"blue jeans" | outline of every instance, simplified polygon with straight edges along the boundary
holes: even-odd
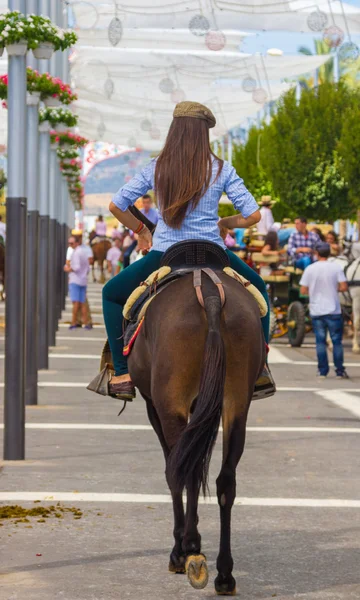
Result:
[[[341,314],[336,315],[327,315],[315,317],[312,317],[312,323],[316,338],[316,347],[318,362],[318,370],[320,375],[326,376],[329,371],[326,342],[327,331],[329,331],[333,346],[333,357],[336,373],[338,375],[342,375],[345,369],[343,364],[344,358],[342,341],[343,329],[343,319]]]
[[[296,260],[295,263],[296,268],[298,268],[302,270],[305,270],[311,263],[312,265],[312,258],[309,256],[303,256],[303,257]]]

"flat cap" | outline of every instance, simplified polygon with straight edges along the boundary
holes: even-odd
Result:
[[[179,102],[175,107],[173,115],[174,118],[185,117],[189,117],[201,119],[206,121],[210,129],[216,125],[216,120],[213,114],[210,109],[203,105],[197,102],[188,101]]]

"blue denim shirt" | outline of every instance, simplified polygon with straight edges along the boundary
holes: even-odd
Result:
[[[241,212],[245,219],[258,210],[258,204],[245,186],[243,181],[237,174],[234,168],[225,160],[220,176],[216,179],[218,171],[218,162],[214,159],[212,166],[212,174],[210,186],[194,210],[189,209],[181,226],[177,230],[166,225],[162,217],[160,208],[158,223],[153,238],[153,249],[163,252],[175,243],[189,239],[198,239],[211,241],[226,249],[225,245],[220,235],[218,224],[218,206],[221,196],[225,192],[237,211]],[[124,211],[134,204],[139,197],[154,188],[154,180],[156,159],[153,159],[143,170],[121,188],[113,198],[113,202],[120,210]]]

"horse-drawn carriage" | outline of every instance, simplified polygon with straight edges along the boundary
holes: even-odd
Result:
[[[243,238],[246,242],[246,249],[242,250],[239,254],[249,265],[258,270],[268,287],[269,297],[271,305],[270,322],[270,338],[277,338],[287,335],[291,346],[298,347],[302,345],[306,332],[311,330],[311,322],[308,307],[308,297],[300,296],[300,280],[302,271],[291,266],[287,266],[283,269],[274,271],[270,266],[274,261],[274,256],[264,256],[261,252],[264,243],[256,233],[252,232]]]

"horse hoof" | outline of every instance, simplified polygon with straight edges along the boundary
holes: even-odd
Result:
[[[225,579],[219,575],[215,580],[215,590],[217,595],[232,596],[236,595],[236,583],[235,579],[231,575]]]
[[[185,556],[179,556],[173,553],[172,553],[170,557],[169,568],[169,572],[179,574],[185,574]]]
[[[360,347],[353,347],[352,350],[353,353],[356,354],[360,354]]]
[[[197,555],[192,555],[188,556],[186,560],[185,567],[189,582],[193,588],[197,589],[201,589],[205,588],[208,582],[208,572],[206,560],[205,556],[201,554]]]

